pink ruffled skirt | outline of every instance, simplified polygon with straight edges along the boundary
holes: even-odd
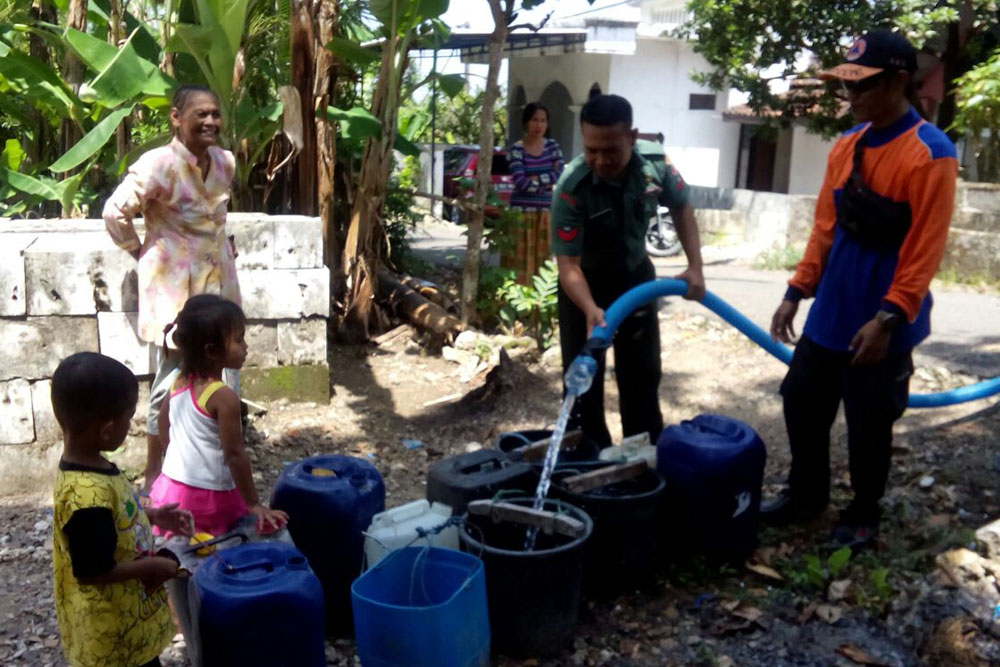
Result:
[[[195,521],[195,530],[218,536],[230,531],[238,520],[250,512],[238,489],[223,491],[198,488],[173,480],[162,473],[155,481],[150,490],[150,497],[155,508],[176,502],[180,508],[191,512]],[[174,534],[154,526],[154,533],[169,538]]]

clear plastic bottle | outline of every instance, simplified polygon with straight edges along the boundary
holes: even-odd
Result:
[[[591,386],[598,367],[597,361],[592,356],[585,354],[581,354],[576,357],[568,368],[564,377],[564,382],[567,394],[579,396],[588,391]]]

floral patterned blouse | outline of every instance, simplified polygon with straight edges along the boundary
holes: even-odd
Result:
[[[235,167],[233,153],[214,146],[208,148],[211,164],[207,177],[203,178],[195,155],[176,138],[169,145],[146,152],[131,167],[104,207],[103,217],[111,237],[118,246],[129,252],[140,251],[137,274],[139,302],[138,325],[140,339],[150,342],[162,342],[164,328],[174,320],[189,297],[205,293],[217,294],[239,304],[241,300],[233,252],[225,231],[226,214]],[[133,217],[140,213],[145,220],[145,238],[141,243],[133,224]]]

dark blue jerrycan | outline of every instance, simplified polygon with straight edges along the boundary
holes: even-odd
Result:
[[[288,530],[296,545],[308,559],[310,565],[322,584],[325,598],[328,630],[338,634],[349,633],[352,625],[350,584],[361,574],[365,531],[375,515],[385,510],[385,487],[381,476],[374,466],[361,459],[339,455],[319,455],[288,465],[275,485],[271,502],[273,508],[284,510],[289,516]]]
[[[324,628],[324,603],[321,583],[310,569],[305,557],[293,545],[277,542],[248,544],[219,552],[220,558],[209,558],[197,570],[192,583],[193,642],[200,659],[197,664],[214,667],[254,665],[258,667],[321,667],[326,665]]]
[[[665,482],[662,543],[667,553],[701,554],[713,560],[743,561],[756,547],[756,532],[766,450],[760,436],[746,423],[723,415],[704,414],[664,429],[657,446],[657,467]]]

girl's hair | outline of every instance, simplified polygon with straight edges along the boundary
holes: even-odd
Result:
[[[185,84],[176,89],[173,95],[171,104],[172,108],[176,108],[178,112],[182,112],[184,108],[191,99],[193,97],[198,94],[206,94],[211,95],[217,103],[221,102],[217,92],[208,87],[196,84]]]
[[[540,102],[532,102],[525,105],[522,115],[522,127],[527,127],[528,123],[533,117],[536,111],[540,110],[545,112],[547,122],[549,118],[549,111],[547,107]]]
[[[244,313],[238,305],[216,295],[207,294],[191,297],[186,303],[173,324],[174,330],[173,339],[182,355],[182,373],[186,375],[206,373],[214,360],[208,354],[207,347],[212,346],[219,350],[218,354],[223,354],[229,338],[236,332],[245,330],[246,320]]]

